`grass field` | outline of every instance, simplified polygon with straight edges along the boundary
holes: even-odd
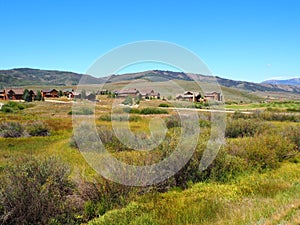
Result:
[[[227,109],[240,110],[258,110],[256,109],[273,111],[284,112],[300,112],[300,102],[296,101],[275,101],[273,102],[258,103],[238,104],[227,104],[226,107]]]
[[[236,110],[259,109],[268,111],[268,118],[264,117],[238,114],[227,115],[226,140],[213,163],[204,172],[199,172],[198,167],[204,150],[213,131],[210,127],[210,112],[199,112],[201,131],[195,153],[184,169],[160,184],[146,187],[127,187],[105,180],[84,160],[83,156],[72,140],[73,136],[72,109],[72,104],[66,103],[46,102],[23,103],[26,108],[10,113],[0,112],[1,123],[18,122],[25,127],[35,121],[43,122],[49,129],[50,136],[25,136],[17,138],[0,138],[0,176],[5,177],[8,166],[16,166],[22,159],[35,158],[42,160],[51,156],[58,157],[71,168],[69,179],[76,184],[72,194],[67,199],[72,199],[74,207],[65,213],[57,213],[57,217],[50,219],[42,224],[232,224],[300,224],[300,158],[299,154],[300,138],[300,125],[288,117],[278,117],[276,112],[298,107],[299,102],[253,103],[226,106]],[[131,165],[149,165],[159,162],[172,153],[173,147],[179,144],[180,126],[176,112],[167,108],[168,114],[153,114],[145,115],[137,113],[130,114],[129,130],[139,138],[148,139],[163,128],[158,128],[160,122],[165,121],[166,136],[162,143],[149,152],[132,150],[115,138],[112,129],[112,119],[114,124],[122,129],[127,127],[127,121],[123,120],[124,107],[114,109],[117,116],[111,117],[113,99],[101,96],[100,101],[93,106],[95,110],[92,115],[78,115],[79,121],[84,121],[88,118],[95,118],[95,124],[106,148],[116,158]],[[148,108],[156,108],[165,101],[159,100],[142,101],[137,109]],[[0,206],[0,221],[6,211]],[[89,108],[90,103],[75,102]],[[73,219],[66,220],[66,214]]]

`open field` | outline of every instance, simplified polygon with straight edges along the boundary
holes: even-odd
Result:
[[[299,112],[300,110],[300,102],[298,101],[275,101],[273,102],[258,103],[238,104],[226,105],[227,110],[228,109],[239,110],[258,110],[256,109],[265,110],[283,112]]]
[[[204,171],[199,171],[199,164],[209,139],[214,132],[211,128],[210,112],[198,112],[200,131],[194,154],[186,166],[175,175],[158,184],[144,187],[128,187],[116,184],[103,178],[86,162],[73,137],[72,103],[42,102],[22,103],[25,107],[12,112],[0,112],[1,124],[7,124],[14,122],[21,124],[25,129],[35,122],[42,122],[49,130],[50,136],[30,136],[26,134],[20,137],[0,137],[0,174],[4,181],[9,176],[25,179],[27,173],[9,173],[10,169],[24,164],[24,168],[31,165],[26,162],[34,159],[43,160],[53,156],[57,157],[70,168],[69,181],[73,182],[72,191],[60,198],[67,204],[62,204],[55,215],[48,215],[44,212],[31,209],[33,213],[46,215],[41,219],[32,220],[33,216],[22,218],[24,223],[63,224],[228,224],[300,224],[299,186],[300,158],[300,135],[299,116],[292,111],[288,112],[294,117],[278,114],[280,111],[298,107],[299,102],[271,103],[252,103],[241,105],[229,105],[238,110],[258,109],[266,110],[266,114],[228,114],[225,136],[225,142],[212,164]],[[117,159],[132,165],[150,165],[161,161],[173,152],[173,147],[180,144],[181,128],[176,112],[171,108],[163,108],[168,114],[152,114],[164,100],[141,101],[138,107],[126,117],[126,106],[114,108],[115,115],[111,116],[113,99],[101,95],[100,102],[93,104],[78,101],[74,104],[89,108],[92,104],[94,111],[78,111],[79,122],[94,119],[98,134],[107,150]],[[125,130],[127,125],[136,139],[148,140],[149,145],[153,144],[150,137],[165,129],[165,137],[159,145],[154,145],[152,151],[137,151],[127,146],[114,136],[112,125]],[[10,193],[3,181],[0,197],[0,219],[3,224],[15,223],[8,213],[10,209],[5,203],[4,193]],[[137,141],[132,143],[145,150],[147,146]],[[49,202],[40,202],[33,200],[30,204],[49,205]],[[50,177],[42,187],[52,187]],[[19,198],[9,196],[19,202],[24,197],[23,191]],[[17,204],[26,211],[28,206],[25,201],[25,205]],[[151,114],[141,114],[142,109],[147,109]],[[88,137],[89,131],[82,129],[82,134]],[[21,218],[15,211],[14,218]],[[31,194],[36,195],[34,187]],[[37,194],[43,194],[43,188]],[[123,138],[127,137],[123,131]],[[100,156],[95,154],[95,159]],[[165,126],[161,127],[163,121]]]

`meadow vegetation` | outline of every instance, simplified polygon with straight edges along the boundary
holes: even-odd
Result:
[[[249,114],[237,113],[227,115],[227,124],[225,132],[225,141],[213,162],[204,170],[199,170],[200,162],[213,131],[209,113],[199,111],[199,119],[200,133],[196,149],[188,163],[173,176],[158,184],[144,187],[129,187],[104,179],[91,168],[80,153],[78,139],[73,136],[72,114],[79,114],[84,122],[86,116],[94,115],[97,134],[108,151],[116,158],[132,165],[150,165],[161,161],[172,154],[174,147],[179,144],[183,126],[178,115],[166,106],[164,101],[158,100],[146,106],[142,100],[139,108],[123,107],[112,114],[111,107],[112,99],[101,95],[101,101],[95,105],[95,111],[83,110],[73,111],[70,104],[59,104],[46,102],[20,103],[8,103],[0,113],[0,179],[0,224],[7,224],[120,224],[258,224],[300,224],[300,154],[300,134],[299,115],[293,112],[283,113],[266,109]],[[163,121],[166,130],[164,139],[151,151],[136,151],[131,147],[144,149],[156,143],[150,138],[156,135],[156,129],[150,131],[149,124],[156,120]],[[112,128],[112,121],[122,130],[129,122],[129,128],[133,135],[135,146],[128,146],[118,138]],[[82,135],[89,135],[88,130],[81,129]],[[124,129],[122,138],[126,139],[128,130]]]

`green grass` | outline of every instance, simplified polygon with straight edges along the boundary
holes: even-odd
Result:
[[[284,163],[280,169],[262,174],[255,173],[244,176],[228,184],[208,183],[203,183],[191,184],[190,188],[184,191],[176,190],[160,194],[150,194],[139,198],[124,208],[110,211],[99,218],[95,219],[88,223],[89,225],[130,224],[167,224],[229,224],[258,224],[261,220],[266,222],[262,224],[281,224],[285,222],[291,224],[299,224],[300,196],[300,164],[288,163]]]
[[[288,132],[286,128],[292,125],[296,127],[297,123],[286,121],[282,122],[259,120],[257,124],[264,123],[267,128],[251,133],[250,137],[231,138],[227,143],[232,148],[225,148],[221,151],[210,170],[210,175],[205,182],[192,183],[191,179],[187,181],[185,189],[181,186],[174,186],[172,180],[166,185],[168,192],[162,193],[148,189],[131,193],[130,198],[122,192],[116,192],[115,198],[122,198],[122,204],[118,207],[116,203],[102,216],[93,220],[88,224],[210,224],[284,224],[284,222],[292,224],[299,224],[300,190],[300,168],[299,157],[285,159],[276,166],[260,170],[251,164],[252,162],[249,157],[253,149],[256,156],[267,155],[272,160],[271,150],[277,150],[276,154],[285,148],[279,144],[289,143],[292,131]],[[31,106],[15,113],[6,113],[0,112],[1,121],[12,121],[24,124],[40,120],[50,128],[51,136],[42,137],[0,138],[0,170],[8,164],[14,163],[16,159],[26,156],[31,156],[43,159],[52,156],[57,156],[72,167],[71,179],[78,180],[98,181],[100,186],[108,190],[113,186],[106,186],[101,177],[86,163],[79,150],[70,146],[70,141],[73,132],[72,116],[67,114],[72,108],[72,104],[61,104],[45,102],[33,102]],[[170,131],[167,135],[177,136],[176,129],[180,129],[180,124],[175,124],[177,117],[168,109],[169,114],[164,115],[160,114],[130,114],[129,126],[131,131],[139,134],[143,133],[145,139],[151,135],[150,128],[158,129],[160,122],[168,117],[174,120]],[[117,145],[110,146],[113,156],[127,163],[135,165],[148,165],[160,161],[163,154],[168,155],[169,146],[179,144],[175,141],[171,141],[150,152],[128,150],[116,151]],[[104,126],[111,129],[111,105],[114,100],[101,95],[101,103],[96,103],[95,112],[95,122],[97,127]],[[201,154],[210,133],[209,113],[199,112],[202,135],[197,148],[197,154]],[[284,110],[294,107],[298,107],[299,102],[280,102],[271,104],[271,103],[239,105],[230,105],[234,107],[245,107],[266,109],[273,106],[276,110]],[[139,113],[143,110],[162,113],[162,109],[157,107],[165,101],[159,100],[142,101],[139,107]],[[194,168],[198,168],[199,161],[195,160],[188,165],[190,169],[180,175],[188,177],[195,172]],[[112,119],[117,127],[124,128],[127,124],[122,117],[117,117]],[[123,108],[115,110],[124,113]],[[256,134],[263,135],[267,138],[262,138]],[[297,140],[297,129],[294,135]],[[252,127],[245,124],[247,128],[252,129]],[[153,127],[148,127],[150,122]],[[253,118],[249,118],[251,124]],[[174,187],[169,189],[168,185]],[[113,191],[122,189],[111,189]],[[254,144],[248,141],[252,140]]]
[[[228,105],[228,103],[225,107],[228,109],[241,110],[254,110],[259,109],[263,110],[287,112],[300,112],[300,102],[296,101],[282,101],[280,102],[261,103],[257,103],[239,104],[232,104]]]

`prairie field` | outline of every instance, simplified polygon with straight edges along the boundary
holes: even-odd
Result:
[[[123,106],[114,108],[114,99],[99,95],[99,102],[92,103],[83,101],[70,102],[63,99],[60,103],[47,101],[24,103],[13,103],[4,102],[10,109],[0,111],[0,174],[1,178],[0,199],[0,220],[2,224],[179,224],[300,224],[300,123],[300,117],[297,113],[299,102],[255,103],[232,104],[225,107],[234,110],[260,109],[261,111],[247,114],[239,112],[226,114],[226,127],[224,134],[225,138],[213,161],[203,170],[198,169],[202,158],[214,132],[211,113],[195,110],[200,129],[194,151],[185,165],[173,175],[156,184],[141,186],[128,186],[116,183],[101,176],[87,158],[101,159],[101,154],[93,152],[85,153],[81,151],[82,144],[93,142],[80,143],[81,137],[92,137],[86,122],[92,120],[96,132],[106,150],[116,159],[130,165],[146,166],[161,162],[173,154],[175,146],[180,146],[181,142],[193,142],[189,129],[185,128],[188,135],[183,135],[183,127],[171,100],[167,103],[162,100],[141,101],[134,107]],[[115,128],[121,130],[117,136]]]

